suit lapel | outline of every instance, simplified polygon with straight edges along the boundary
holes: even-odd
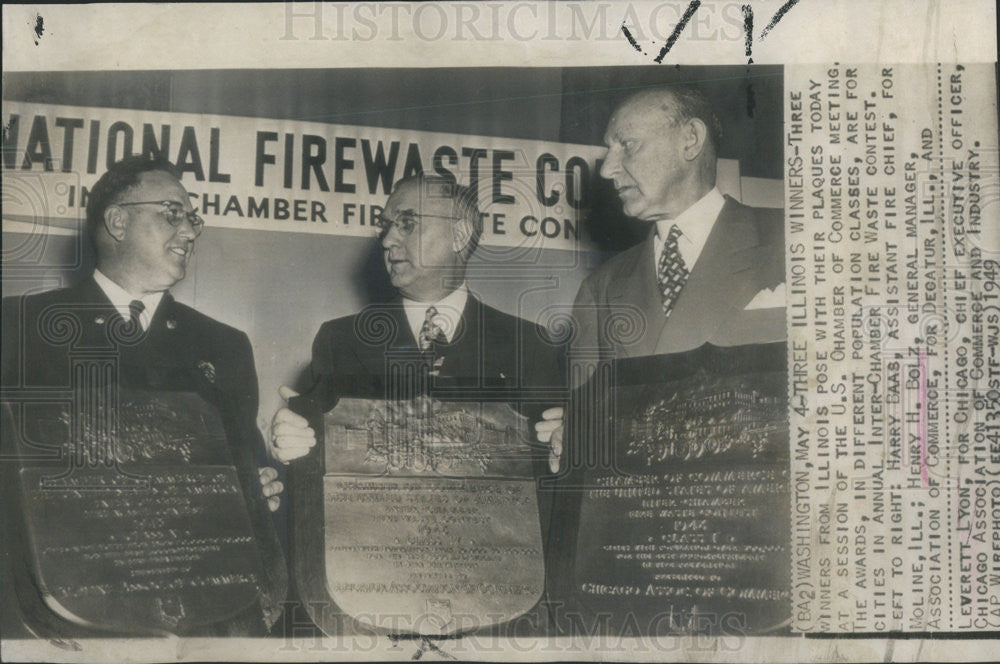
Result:
[[[197,332],[192,329],[192,323],[181,307],[177,306],[176,302],[170,293],[165,292],[150,322],[145,339],[147,352],[155,355],[159,363],[177,363],[179,358],[193,358],[191,349],[200,347],[203,340],[195,339]]]
[[[458,377],[479,376],[483,355],[482,349],[485,343],[484,333],[489,334],[482,326],[483,307],[480,301],[470,294],[451,341],[438,347],[438,358],[444,357],[440,377]],[[407,351],[416,352],[418,348],[417,341],[409,325],[401,300],[396,300],[385,304],[371,305],[376,308],[371,313],[391,316],[396,332],[384,345],[376,346],[362,343],[352,344],[356,358],[368,375],[383,376],[386,370],[386,351]]]
[[[123,354],[141,381],[154,389],[176,384],[177,376],[184,376],[184,383],[196,381],[196,363],[201,359],[192,353],[194,348],[202,348],[201,340],[196,338],[197,333],[192,329],[168,292],[164,294],[143,337],[138,343],[123,349]]]
[[[638,258],[619,279],[613,280],[609,287],[608,302],[610,309],[608,316],[622,315],[630,316],[644,315],[645,331],[637,343],[629,345],[615,345],[615,355],[620,356],[643,356],[653,354],[667,321],[662,314],[662,297],[659,291],[657,276],[654,267],[654,241],[656,229],[654,225],[641,247]],[[632,310],[632,306],[638,306],[638,311]]]
[[[106,328],[121,315],[108,298],[103,290],[92,276],[84,280],[76,287],[77,291],[72,300],[85,305],[81,313],[81,319],[86,325],[86,329],[96,332],[103,344],[111,338]],[[142,348],[149,340],[161,337],[163,326],[168,326],[175,302],[169,292],[165,292],[151,320],[148,328],[141,339],[136,343],[126,344],[126,347]]]
[[[159,335],[165,330],[173,331],[178,326],[177,313],[174,299],[169,292],[165,292],[150,321],[148,332],[152,335],[154,334]]]
[[[106,347],[112,342],[107,328],[118,313],[104,292],[91,276],[81,282],[75,287],[76,293],[71,294],[68,299],[69,307],[74,307],[76,303],[82,304],[78,314],[81,320],[83,333],[79,345],[90,347]]]
[[[178,304],[170,293],[165,292],[151,320],[143,342],[136,346],[136,363],[144,367],[145,379],[150,386],[165,389],[193,390],[219,407],[226,403],[225,409],[234,405],[227,402],[233,394],[231,379],[232,375],[226,360],[226,349],[214,344],[204,319],[191,309]]]
[[[350,344],[358,361],[364,368],[364,375],[377,376],[385,376],[386,368],[386,351],[417,350],[417,343],[405,314],[401,300],[397,299],[389,302],[373,304],[359,315],[388,316],[392,322],[392,326],[395,331],[390,339],[383,345],[369,345],[358,339],[358,343]]]
[[[480,350],[484,342],[481,321],[483,310],[479,301],[469,293],[466,304],[450,342],[439,347],[439,355],[444,358],[440,368],[440,377],[457,377],[480,376],[480,371],[478,365],[483,355]]]
[[[711,338],[715,330],[729,318],[733,309],[746,303],[757,285],[755,280],[757,236],[753,224],[740,223],[738,204],[728,198],[689,277],[676,302],[669,318],[661,329],[655,347],[655,354],[679,352],[698,347]]]
[[[109,308],[113,308],[112,304],[104,292],[97,283],[92,275],[79,283],[77,287],[78,291],[78,300],[88,304],[98,304],[105,305]]]

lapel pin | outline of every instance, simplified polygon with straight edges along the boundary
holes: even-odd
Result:
[[[204,360],[202,360],[197,363],[197,367],[202,370],[204,376],[209,382],[214,383],[216,378],[216,369],[212,363]]]
[[[177,322],[173,319],[171,318],[166,321],[166,326],[168,329],[173,330],[177,328]]]

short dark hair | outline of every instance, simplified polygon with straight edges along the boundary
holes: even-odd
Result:
[[[133,155],[115,163],[103,174],[90,191],[86,209],[86,224],[92,240],[96,242],[106,209],[118,199],[120,195],[132,187],[138,185],[142,172],[165,171],[179,180],[181,174],[172,163],[162,158],[145,155]]]
[[[422,173],[401,179],[393,187],[394,192],[402,186],[413,184],[419,186],[422,198],[424,196],[450,199],[455,207],[457,215],[471,223],[473,231],[466,249],[469,256],[474,252],[480,240],[483,230],[483,224],[478,201],[477,191],[472,187],[461,185],[454,178],[450,177]]]

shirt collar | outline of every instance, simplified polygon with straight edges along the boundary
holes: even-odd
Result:
[[[656,221],[656,236],[654,240],[654,268],[658,262],[665,241],[671,227],[675,225],[680,229],[681,235],[678,239],[678,248],[688,270],[693,269],[715,222],[725,203],[725,198],[717,188],[713,187],[708,193],[675,218]]]
[[[143,303],[144,309],[139,318],[143,331],[148,330],[150,323],[163,296],[162,291],[149,294],[138,298],[133,296],[118,284],[105,275],[99,270],[95,269],[93,276],[95,281],[103,291],[117,311],[127,320],[130,316],[129,304],[134,300],[138,299]]]
[[[467,286],[464,282],[459,287],[437,302],[419,302],[403,297],[403,305],[407,320],[415,339],[419,339],[419,333],[423,326],[427,310],[431,305],[438,311],[434,322],[442,329],[449,343],[453,340],[466,305],[468,298],[468,291]]]

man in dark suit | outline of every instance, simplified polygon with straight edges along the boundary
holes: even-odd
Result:
[[[247,500],[251,523],[261,539],[265,578],[262,598],[264,617],[204,633],[259,634],[276,619],[287,583],[284,563],[267,508],[276,509],[278,486],[274,469],[256,469],[265,449],[257,424],[258,387],[251,345],[247,335],[174,300],[168,289],[183,279],[204,221],[197,215],[172,163],[134,155],[115,164],[94,185],[87,204],[87,228],[96,250],[97,262],[95,272],[72,287],[9,299],[3,305],[3,354],[2,377],[6,401],[35,390],[72,390],[97,410],[114,407],[101,400],[118,389],[193,392],[218,411],[228,439],[228,449]],[[84,386],[71,367],[78,358],[108,358],[113,372],[88,375]],[[9,546],[6,554],[14,568],[15,582],[22,585],[33,572],[24,567],[25,550],[13,557]],[[24,612],[37,615],[46,613],[31,604],[31,587],[21,597]],[[8,449],[4,461],[5,480],[12,477],[16,464]],[[5,511],[5,529],[15,529],[22,515]],[[83,460],[90,466],[107,460],[89,456]]]
[[[646,240],[608,260],[583,281],[573,307],[577,328],[571,356],[607,359],[666,354],[691,350],[709,342],[720,347],[785,340],[783,215],[780,210],[750,208],[719,192],[715,185],[717,156],[722,126],[704,95],[688,85],[649,89],[629,97],[612,115],[605,134],[607,153],[599,173],[612,181],[628,215],[651,223]],[[552,443],[551,465],[556,469],[562,448],[562,408],[553,408],[536,427],[540,441]],[[586,370],[575,374],[586,379]]]
[[[323,323],[314,340],[311,366],[314,385],[300,397],[283,385],[281,395],[306,418],[289,408],[279,409],[272,422],[273,456],[286,463],[307,455],[317,442],[316,427],[323,426],[320,414],[330,411],[341,398],[363,398],[408,403],[428,403],[415,397],[429,396],[431,401],[498,402],[512,405],[532,423],[564,386],[559,367],[559,352],[541,327],[483,304],[465,285],[466,267],[482,233],[482,222],[474,191],[443,177],[418,176],[398,181],[384,208],[379,236],[385,267],[398,296],[387,302],[370,305],[359,313]],[[300,538],[299,533],[323,532],[322,488],[308,494],[297,492],[292,499],[294,528],[293,566],[304,607],[324,603],[327,594],[314,572],[326,563],[309,562],[328,555]],[[518,523],[525,530],[518,537],[528,542],[533,529],[539,535],[546,530],[551,494],[537,495],[539,521]],[[529,458],[520,458],[536,477],[547,472],[545,448],[523,450]],[[514,629],[543,629],[547,619],[539,603]],[[321,463],[322,456],[300,466],[294,480],[297,491]],[[343,629],[338,623],[323,623],[324,613],[311,616],[328,634]],[[527,564],[523,571],[528,579],[534,571]],[[450,607],[447,596],[440,601]]]
[[[380,239],[386,269],[399,297],[389,302],[374,304],[356,314],[323,323],[314,340],[311,369],[315,385],[310,391],[321,410],[329,410],[341,395],[384,397],[393,386],[385,384],[387,359],[392,353],[421,352],[433,355],[431,395],[436,391],[458,389],[478,391],[490,400],[515,402],[530,419],[537,419],[545,400],[532,397],[533,392],[557,389],[561,384],[558,353],[541,327],[488,306],[468,291],[465,281],[466,266],[480,239],[482,224],[474,192],[444,177],[418,176],[397,182],[383,212]],[[305,419],[285,407],[276,413],[272,427],[274,457],[284,462],[306,455],[315,442],[315,435]],[[289,399],[295,393],[283,386],[282,395]]]

